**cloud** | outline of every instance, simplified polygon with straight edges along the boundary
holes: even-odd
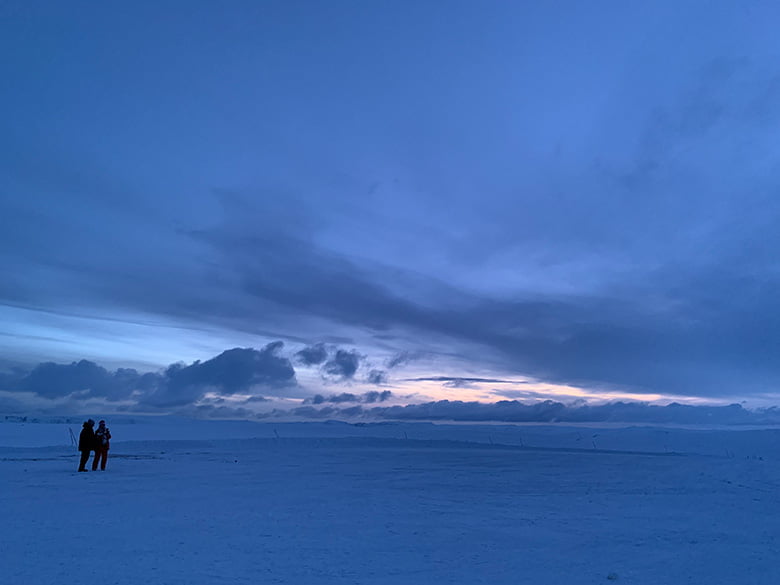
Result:
[[[402,351],[397,353],[387,360],[386,365],[389,370],[406,364],[419,359],[424,355],[420,352]]]
[[[29,370],[22,367],[10,367],[7,372],[0,371],[0,391],[7,390],[17,389],[17,390],[21,389],[21,381],[29,374]]]
[[[370,383],[376,385],[382,385],[387,383],[387,372],[380,370],[373,369],[369,372],[367,380]]]
[[[318,394],[311,398],[304,401],[305,403],[320,404],[327,402],[333,403],[350,402],[357,402],[361,399],[356,395],[351,393],[340,393],[342,394],[326,396]]]
[[[271,400],[270,399],[260,395],[254,395],[250,397],[243,403],[246,404],[257,403],[268,402]]]
[[[12,393],[4,392],[0,392],[0,412],[6,415],[11,414],[25,414],[30,412],[30,404],[20,399]]]
[[[307,419],[325,419],[342,412],[342,410],[331,406],[327,406],[322,408],[317,408],[313,406],[303,406],[288,410],[276,410],[269,413],[261,413],[256,417],[261,419],[292,416]]]
[[[441,382],[450,387],[464,387],[469,384],[484,383],[513,384],[522,384],[526,382],[491,378],[467,377],[433,376],[431,377],[424,377],[410,378],[403,381],[415,382],[426,381]]]
[[[318,394],[304,400],[304,404],[318,405],[328,403],[334,404],[351,402],[358,403],[371,403],[384,402],[392,397],[392,392],[388,390],[380,392],[378,391],[370,391],[361,395],[357,395],[352,393],[344,393],[326,396]]]
[[[349,380],[353,378],[360,364],[362,357],[357,351],[353,350],[350,351],[339,349],[332,358],[325,363],[323,367],[324,372],[341,380]]]
[[[542,390],[523,390],[495,388],[489,390],[489,393],[494,396],[505,399],[530,400],[543,400],[550,399],[550,394]],[[556,393],[556,398],[559,400],[565,399],[570,400],[577,400],[582,398],[581,394],[567,394],[559,389]]]
[[[675,404],[660,406],[637,402],[617,402],[600,405],[576,405],[568,406],[562,403],[548,400],[531,403],[515,401],[502,401],[495,403],[466,402],[446,400],[424,404],[390,407],[381,411],[372,413],[382,417],[403,420],[433,420],[527,422],[573,423],[582,422],[630,422],[732,424],[747,423],[755,419],[750,412],[739,405],[713,407]]]
[[[676,306],[667,304],[664,287],[652,293],[639,286],[633,299],[608,294],[510,300],[480,298],[440,282],[430,281],[427,288],[431,295],[447,299],[457,310],[440,306],[426,306],[401,297],[380,285],[371,271],[349,259],[319,250],[312,243],[276,234],[274,239],[242,236],[241,231],[220,229],[199,235],[223,255],[227,266],[233,266],[250,297],[346,326],[360,326],[382,332],[405,331],[416,332],[421,339],[433,335],[451,340],[451,346],[469,352],[467,359],[480,361],[487,355],[495,363],[497,358],[508,371],[555,383],[594,384],[626,387],[638,392],[664,392],[684,394],[701,381],[705,384],[711,370],[690,359],[679,347],[684,329],[691,345],[698,343],[698,332],[682,319],[667,315],[659,319],[659,311]],[[323,372],[341,380],[351,380],[361,362],[355,352],[339,351],[324,363]],[[400,270],[392,280],[402,286],[410,275]],[[682,275],[670,274],[666,281],[672,283]],[[655,279],[646,285],[658,288],[660,281]],[[401,356],[390,363],[402,363],[407,357]],[[722,372],[712,377],[721,378]]]
[[[194,329],[203,341],[216,329],[229,334],[260,333],[301,340],[364,335],[392,354],[386,368],[400,367],[422,352],[494,366],[496,372],[588,387],[706,396],[753,395],[778,389],[780,382],[780,277],[777,271],[779,199],[773,195],[778,176],[773,156],[780,84],[773,63],[763,67],[759,57],[663,63],[656,78],[640,67],[634,77],[610,80],[613,95],[603,98],[603,84],[530,135],[481,134],[489,128],[480,120],[477,136],[496,144],[535,144],[538,155],[523,172],[495,152],[517,149],[480,149],[485,140],[446,140],[444,150],[427,147],[451,131],[411,137],[406,162],[415,177],[390,192],[374,175],[344,179],[338,165],[324,164],[312,185],[302,181],[300,167],[278,175],[242,194],[221,191],[215,200],[187,200],[191,213],[181,214],[182,200],[155,201],[152,195],[127,192],[117,178],[69,147],[58,152],[53,139],[27,149],[9,141],[0,164],[19,194],[1,216],[0,254],[7,268],[0,284],[0,304],[38,308],[62,315],[81,305],[116,316],[147,314]],[[84,391],[117,399],[137,390],[164,405],[196,400],[208,386],[232,394],[255,374],[224,378],[221,364],[174,366],[145,378],[129,369],[120,376],[89,362],[43,367],[29,378],[7,373],[0,385],[23,385],[41,396]],[[338,353],[330,360],[314,345],[296,354],[299,363],[325,366],[323,371],[341,380],[353,380],[361,361]],[[355,157],[348,138],[333,149],[331,132],[319,137],[353,169]],[[604,99],[610,102],[610,119],[580,118],[584,110],[599,111]],[[283,362],[264,384],[293,383]],[[494,123],[510,110],[536,112],[507,103],[483,110],[495,112]],[[95,339],[96,324],[85,319],[79,339]],[[440,222],[441,193],[447,193],[447,222]],[[11,334],[9,345],[44,341]],[[469,385],[467,377],[442,380],[442,384]],[[365,197],[353,197],[355,191],[376,184]],[[181,177],[170,175],[161,184],[176,185]],[[441,121],[461,118],[442,109]],[[27,113],[38,122],[45,107]],[[141,218],[152,233],[138,233]],[[232,162],[255,158],[228,154]],[[418,157],[428,149],[441,154]],[[214,217],[220,204],[225,216]]]
[[[175,409],[175,415],[196,418],[209,418],[242,420],[248,420],[255,417],[255,412],[249,409],[238,406],[234,406],[211,402],[195,405],[191,404],[182,405]],[[144,413],[148,412],[148,408],[137,404],[132,405],[121,405],[116,410],[122,413]]]
[[[714,406],[685,405],[674,403],[664,406],[640,402],[615,402],[598,405],[575,403],[569,405],[549,400],[527,403],[516,401],[503,401],[495,403],[444,401],[385,407],[368,407],[357,405],[348,408],[304,406],[285,411],[276,411],[259,415],[260,418],[292,416],[308,419],[345,419],[411,421],[435,421],[537,423],[622,423],[732,425],[755,424],[780,424],[780,409],[774,407],[749,410],[738,404]]]
[[[190,365],[174,364],[168,367],[163,374],[162,383],[156,391],[143,397],[142,403],[158,406],[179,406],[197,401],[210,391],[214,391],[229,395],[246,392],[256,387],[279,389],[296,385],[295,372],[289,360],[277,354],[283,346],[283,342],[273,342],[258,350],[247,348],[233,348],[205,362],[197,361]]]
[[[180,415],[190,416],[197,418],[210,418],[233,419],[250,419],[254,414],[254,412],[245,408],[220,405],[206,404],[190,406],[180,411]]]
[[[278,353],[284,345],[280,342],[273,342],[258,350],[247,348],[233,348],[205,362],[197,361],[189,365],[179,363],[170,365],[162,372],[139,373],[136,369],[121,368],[112,372],[86,359],[68,364],[42,363],[28,371],[18,368],[0,375],[0,390],[31,393],[44,398],[56,398],[71,397],[74,401],[100,398],[114,402],[132,400],[144,407],[179,407],[197,402],[209,392],[216,392],[223,395],[233,395],[241,393],[254,393],[258,390],[280,391],[296,386],[295,372],[289,360]],[[261,402],[267,399],[255,393],[248,401]]]
[[[128,397],[136,390],[150,390],[155,384],[154,376],[142,375],[133,369],[122,368],[111,372],[89,360],[81,360],[70,364],[58,364],[50,362],[40,364],[24,376],[17,371],[15,382],[7,379],[6,384],[13,384],[17,390],[34,393],[40,396],[49,398],[66,396],[81,391],[81,398],[104,397],[110,400],[120,400]]]
[[[368,403],[384,402],[392,397],[392,392],[388,390],[378,392],[380,391],[369,391],[363,395],[363,402]]]
[[[584,285],[573,294],[537,294],[532,291],[510,296],[484,295],[398,269],[389,280],[371,264],[320,247],[289,232],[281,221],[260,236],[243,224],[263,215],[255,210],[214,229],[187,233],[192,240],[211,249],[218,256],[218,282],[235,282],[234,288],[157,291],[163,296],[154,300],[141,290],[135,305],[130,286],[108,294],[145,311],[249,330],[269,314],[278,315],[286,335],[307,335],[310,322],[326,321],[342,332],[358,328],[384,335],[383,340],[414,338],[422,347],[432,339],[445,341],[449,353],[476,363],[489,359],[499,370],[551,382],[648,392],[710,396],[758,393],[777,385],[780,375],[774,353],[780,328],[777,318],[780,278],[765,268],[770,261],[768,251],[780,238],[749,213],[749,207],[731,210],[757,233],[750,248],[743,246],[743,234],[729,225],[713,240],[688,242],[673,253],[665,249],[660,257],[680,255],[685,261],[649,265],[644,259],[648,250],[635,250],[637,261],[628,263],[628,272],[595,266],[586,257],[582,262],[600,276],[598,286]],[[330,359],[322,361],[324,347],[317,345],[307,347],[295,356],[298,363],[324,364],[323,372],[344,382],[353,379],[360,365],[358,353],[339,350]],[[421,355],[415,349],[396,353],[387,363],[388,368],[398,367]],[[602,233],[601,224],[570,226],[580,245],[585,232]],[[716,248],[718,262],[690,255],[690,251]],[[568,235],[549,251],[555,257],[569,247]],[[776,218],[780,210],[771,200],[762,215]],[[425,295],[402,295],[398,291],[424,289]],[[618,213],[632,230],[636,221]],[[185,305],[173,301],[183,294],[189,299]],[[455,386],[467,379],[441,380]],[[432,300],[448,298],[447,306]]]
[[[322,342],[314,345],[306,347],[295,354],[296,357],[299,363],[308,366],[321,364],[326,361],[328,354],[326,346]]]

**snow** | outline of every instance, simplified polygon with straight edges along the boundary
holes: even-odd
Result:
[[[0,583],[32,585],[96,580],[102,584],[280,583],[301,584],[611,584],[776,584],[780,578],[777,561],[780,544],[780,432],[772,429],[731,430],[642,427],[589,428],[548,426],[306,423],[271,424],[165,419],[109,422],[114,438],[106,472],[76,473],[77,454],[69,443],[68,426],[77,434],[79,424],[0,423],[0,536]]]

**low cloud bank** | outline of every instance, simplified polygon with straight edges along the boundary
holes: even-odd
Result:
[[[133,401],[141,407],[164,408],[179,407],[196,403],[211,391],[224,395],[251,394],[261,401],[261,392],[267,390],[278,391],[297,386],[295,372],[289,359],[278,354],[283,346],[282,342],[273,342],[258,350],[250,348],[236,348],[225,351],[212,359],[185,364],[179,363],[170,365],[162,372],[139,373],[136,369],[124,368],[110,371],[88,360],[83,360],[69,364],[43,363],[28,371],[17,369],[0,375],[0,390],[11,392],[26,393],[47,399],[73,398],[78,400],[103,399],[110,402]]]
[[[512,398],[491,403],[448,400],[400,405],[414,396],[401,396],[383,388],[361,393],[317,394],[300,402],[307,393],[298,383],[292,361],[282,353],[283,343],[278,340],[259,349],[247,348],[230,349],[208,360],[173,364],[158,372],[141,373],[134,369],[122,368],[111,371],[85,359],[67,364],[42,363],[30,369],[13,368],[0,374],[0,414],[25,414],[36,412],[161,412],[204,418],[278,419],[368,421],[441,421],[531,423],[639,423],[727,425],[780,425],[780,407],[748,409],[738,404],[723,406],[686,405],[675,403],[664,406],[642,402],[617,402],[590,404],[580,400],[568,403],[547,400],[528,391],[511,389],[496,391]],[[353,386],[359,376],[366,384],[383,385],[387,381],[387,370],[372,369],[358,351],[317,344],[291,355],[297,363],[317,367],[326,382]],[[439,381],[446,387],[465,387],[480,383],[520,383],[504,379],[434,376],[401,381]],[[407,354],[398,354],[387,366],[397,367],[396,362],[413,359]],[[520,393],[524,395],[512,397],[510,393]]]
[[[344,393],[333,395],[325,396],[317,394],[311,398],[304,400],[304,404],[313,404],[315,405],[327,403],[372,403],[383,402],[392,398],[392,391],[386,390],[381,392],[377,391],[371,391],[358,395],[351,393]]]
[[[568,405],[550,400],[532,403],[524,403],[516,400],[491,403],[452,401],[447,400],[402,406],[364,407],[359,404],[346,408],[331,405],[338,400],[324,400],[289,410],[276,410],[269,413],[258,415],[258,418],[275,418],[288,417],[312,419],[343,419],[417,421],[502,422],[515,423],[589,423],[598,422],[725,425],[780,424],[780,408],[774,407],[749,410],[736,403],[726,406],[708,406],[686,405],[675,403],[663,406],[639,402],[615,402],[597,405],[579,404]],[[313,405],[331,403],[319,408]]]

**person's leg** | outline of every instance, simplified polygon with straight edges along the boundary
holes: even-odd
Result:
[[[80,462],[78,471],[86,471],[86,465],[89,459],[90,453],[89,451],[82,451],[81,454],[80,458]]]
[[[93,471],[97,470],[99,458],[100,456],[100,450],[95,450],[94,458],[92,464],[92,469]]]
[[[108,451],[107,449],[103,449],[101,455],[102,455],[101,462],[101,470],[105,470],[107,461]]]

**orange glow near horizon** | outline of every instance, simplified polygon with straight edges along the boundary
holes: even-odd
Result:
[[[562,402],[569,402],[577,400],[584,400],[590,402],[608,402],[622,400],[656,403],[665,403],[676,402],[693,405],[700,404],[711,404],[718,401],[698,397],[656,393],[640,393],[624,391],[610,391],[584,388],[570,385],[519,380],[500,384],[488,382],[474,382],[458,387],[454,386],[450,387],[439,381],[416,381],[397,384],[393,394],[435,401],[441,400],[494,403],[505,400],[532,401],[552,400]]]

